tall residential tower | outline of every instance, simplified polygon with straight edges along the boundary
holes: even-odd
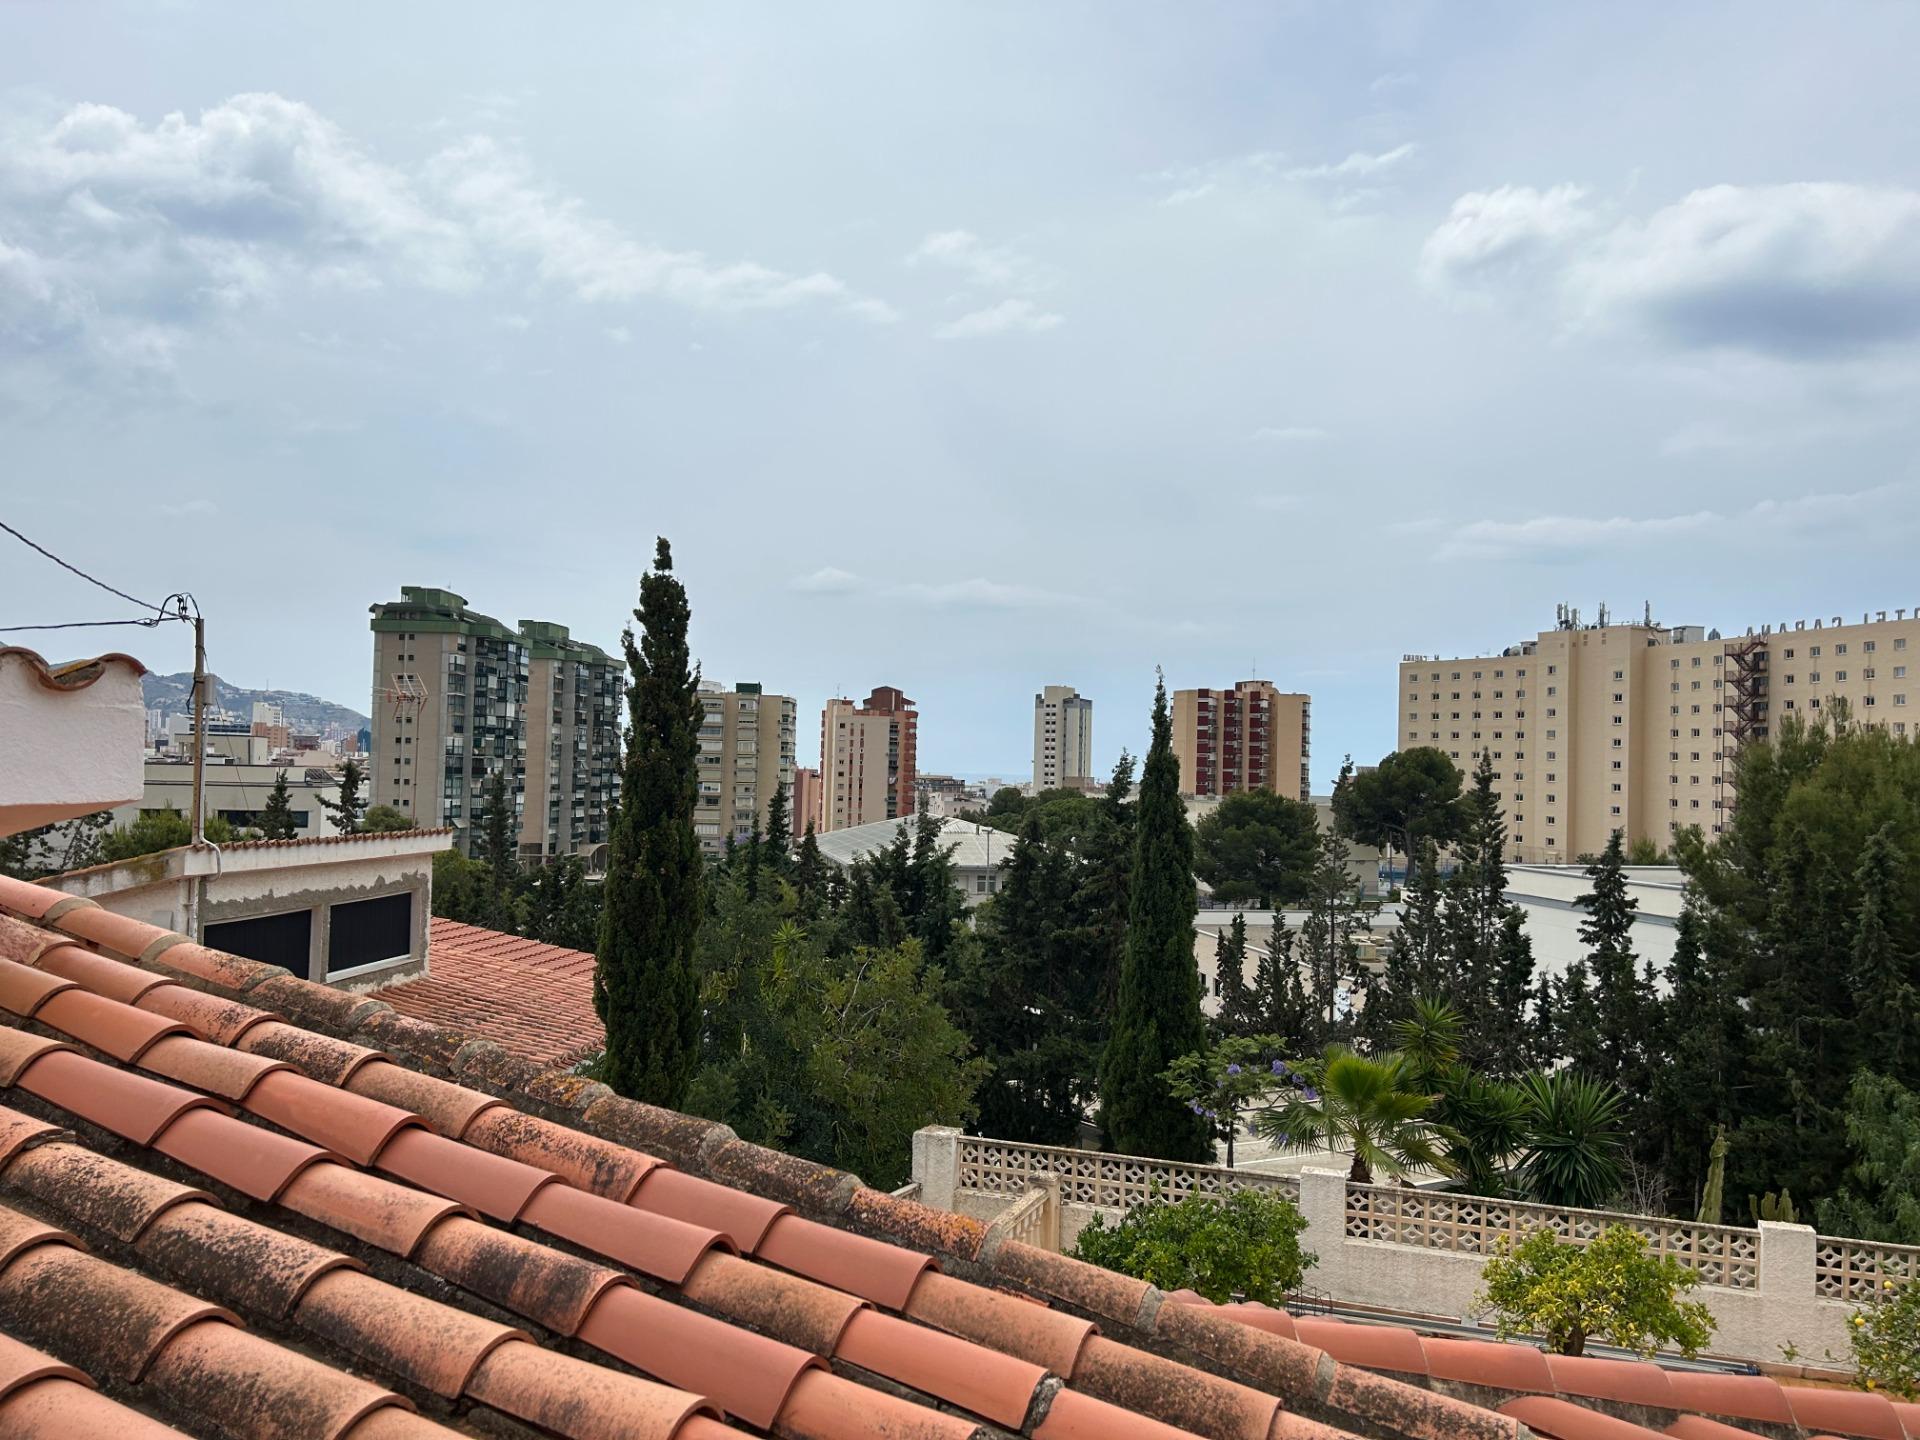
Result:
[[[1072,686],[1048,685],[1034,699],[1033,758],[1033,785],[1036,791],[1063,788],[1085,788],[1091,783],[1092,700],[1080,696]]]
[[[517,630],[469,608],[462,596],[436,588],[404,586],[399,601],[372,606],[374,649],[372,741],[369,759],[370,803],[392,805],[421,827],[453,826],[464,850],[484,814],[487,790],[495,771],[504,771],[521,859],[536,862],[574,854],[588,856],[607,841],[619,782],[623,663],[552,623],[523,621]]]
[[[880,820],[903,818],[913,813],[917,764],[917,711],[912,700],[896,687],[877,687],[861,705],[843,697],[828,700],[822,716],[820,828],[821,833]]]
[[[739,683],[730,691],[715,682],[701,682],[702,725],[699,732],[698,787],[694,827],[704,852],[718,855],[729,838],[745,841],[756,826],[765,831],[770,804],[778,786],[788,786],[791,805],[794,776],[796,702],[792,697],[767,693],[756,683]]]
[[[1172,698],[1173,747],[1179,762],[1182,794],[1208,796],[1263,789],[1304,801],[1310,799],[1311,700],[1306,694],[1280,692],[1270,681],[1249,680],[1236,683],[1231,690],[1189,689],[1176,691]]]

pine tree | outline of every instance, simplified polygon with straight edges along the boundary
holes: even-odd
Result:
[[[316,796],[317,803],[332,819],[341,834],[359,833],[367,804],[360,792],[365,776],[357,761],[350,756],[343,764],[337,799],[330,800],[323,796]]]
[[[1688,899],[1676,924],[1675,949],[1666,969],[1667,993],[1655,1008],[1654,1044],[1662,1062],[1651,1071],[1650,1100],[1635,1138],[1637,1159],[1665,1175],[1671,1195],[1689,1201],[1703,1189],[1716,1133],[1734,1118],[1734,1095],[1740,1067],[1741,1007],[1730,968],[1724,963],[1724,947],[1705,944],[1707,928],[1714,923],[1694,896]]]
[[[791,818],[788,785],[784,782],[777,782],[774,793],[769,801],[762,863],[776,875],[787,876],[791,867]]]
[[[1347,842],[1331,827],[1319,833],[1314,864],[1308,880],[1308,913],[1300,931],[1299,960],[1320,1020],[1322,1044],[1336,1037],[1343,1024],[1339,998],[1358,984],[1356,932],[1365,928],[1372,909],[1360,903],[1348,864]]]
[[[1483,750],[1476,768],[1473,787],[1462,802],[1464,819],[1456,850],[1456,866],[1445,887],[1446,973],[1440,996],[1459,1007],[1463,1017],[1462,1056],[1469,1065],[1484,1066],[1510,1047],[1514,1016],[1500,1011],[1495,1000],[1502,988],[1499,974],[1503,960],[1518,961],[1511,947],[1502,954],[1509,913],[1515,909],[1506,899],[1506,826],[1496,793],[1490,753]]]
[[[1318,1032],[1315,1010],[1301,982],[1301,970],[1295,955],[1296,934],[1286,926],[1283,916],[1276,914],[1273,928],[1257,962],[1251,997],[1252,1018],[1249,1029],[1254,1033],[1280,1036],[1295,1054],[1307,1054],[1320,1048],[1315,1042]]]
[[[1488,1038],[1486,1068],[1497,1076],[1517,1077],[1532,1065],[1533,1038],[1528,1021],[1528,1008],[1534,980],[1534,957],[1521,910],[1511,906],[1504,915],[1495,961],[1491,1010],[1499,1022]]]
[[[692,820],[697,792],[698,672],[687,647],[689,608],[683,585],[673,576],[670,547],[660,539],[652,571],[642,578],[635,617],[642,634],[637,644],[631,627],[623,632],[629,717],[621,791],[611,839],[594,985],[595,1007],[607,1029],[603,1079],[623,1096],[669,1107],[680,1104],[695,1068],[700,1026],[699,998],[693,960],[694,939],[703,915],[703,864]]]
[[[271,840],[286,840],[296,838],[297,826],[291,803],[286,771],[281,769],[276,772],[276,779],[258,819],[258,826],[263,838]]]
[[[1174,1060],[1205,1047],[1205,1033],[1193,947],[1193,927],[1197,908],[1192,833],[1179,792],[1179,764],[1172,747],[1172,728],[1163,678],[1156,684],[1151,745],[1144,768],[1134,819],[1135,838],[1128,927],[1119,983],[1118,1008],[1101,1063],[1102,1120],[1109,1149],[1171,1160],[1205,1161],[1212,1157],[1211,1139],[1203,1120],[1171,1097],[1161,1076]]]
[[[476,858],[485,866],[488,895],[481,923],[487,928],[511,932],[516,931],[515,896],[519,878],[516,849],[514,814],[506,786],[505,763],[494,769],[489,778]]]
[[[1216,1032],[1225,1035],[1245,1033],[1242,1027],[1248,1016],[1250,997],[1246,986],[1245,963],[1247,952],[1247,927],[1244,913],[1236,913],[1228,927],[1218,934],[1215,952],[1215,989],[1218,1005],[1214,1026]]]
[[[1392,938],[1385,967],[1384,984],[1374,1002],[1384,1011],[1382,1018],[1386,1024],[1412,1017],[1415,1000],[1443,995],[1447,987],[1447,937],[1436,846],[1424,837],[1416,843],[1403,899],[1400,924]]]
[[[1628,892],[1624,874],[1624,839],[1622,831],[1613,831],[1601,856],[1586,869],[1593,888],[1574,902],[1586,914],[1579,928],[1580,939],[1588,948],[1587,965],[1593,980],[1600,1042],[1600,1069],[1595,1076],[1619,1087],[1629,1096],[1645,1096],[1648,1082],[1647,1044],[1652,996],[1636,969],[1637,958],[1632,948],[1631,931],[1638,903]]]
[[[1906,859],[1892,838],[1893,826],[1889,821],[1868,838],[1854,877],[1859,896],[1851,953],[1851,986],[1863,1013],[1873,1017],[1864,1058],[1869,1067],[1911,1086],[1919,1079],[1920,1042],[1915,1039],[1920,1020],[1920,951],[1914,950],[1912,922],[1900,887]]]
[[[764,842],[757,816],[751,830],[746,848],[745,860],[741,870],[745,895],[749,902],[758,899]]]
[[[800,915],[810,918],[818,917],[825,905],[827,900],[827,879],[825,863],[819,849],[813,822],[809,819],[794,862],[793,875]]]
[[[1557,987],[1555,1005],[1560,1053],[1572,1069],[1590,1076],[1601,1073],[1606,1067],[1601,1038],[1599,1016],[1588,968],[1583,958],[1569,964]]]

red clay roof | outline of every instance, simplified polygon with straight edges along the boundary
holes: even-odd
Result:
[[[1684,1417],[1647,1408],[1644,1384],[1618,1403],[1586,1372],[1519,1396],[1454,1351],[1450,1382],[1423,1343],[1260,1310],[1251,1323],[861,1185],[857,1178],[739,1141],[725,1127],[648,1106],[366,997],[337,992],[73,901],[49,907],[41,888],[0,879],[0,1336],[0,1434],[99,1434],[96,1386],[136,1414],[110,1431],[139,1438],[146,1419],[232,1440],[386,1440],[499,1433],[504,1416],[532,1435],[711,1440],[746,1429],[811,1440],[967,1440],[1014,1431],[1042,1440],[1330,1440],[1356,1431],[1390,1440],[1526,1440],[1516,1401],[1562,1440],[1627,1440]],[[1775,1440],[1827,1432],[1876,1440],[1916,1440],[1903,1411],[1869,1395],[1793,1396],[1785,1421],[1757,1395],[1695,1393],[1686,1401],[1733,1425],[1760,1420]],[[522,975],[560,973],[579,962],[529,956]]]
[[[378,996],[403,1014],[493,1041],[544,1066],[569,1067],[604,1048],[604,1029],[595,1010],[592,995],[594,955],[435,917],[430,924],[428,975],[381,989]]]

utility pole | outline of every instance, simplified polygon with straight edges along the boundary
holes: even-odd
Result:
[[[197,847],[204,843],[204,781],[207,723],[208,682],[204,638],[204,618],[197,613],[193,616],[195,657],[193,686],[194,724],[194,767],[191,812],[191,844]]]

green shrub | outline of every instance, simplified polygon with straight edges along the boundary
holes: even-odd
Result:
[[[1098,1216],[1080,1233],[1073,1254],[1083,1260],[1140,1279],[1166,1290],[1191,1289],[1218,1303],[1240,1297],[1273,1305],[1296,1286],[1317,1257],[1299,1246],[1305,1222],[1297,1207],[1284,1197],[1267,1190],[1242,1189],[1218,1198],[1189,1196],[1176,1203],[1147,1202],[1134,1207],[1115,1225]]]
[[[1588,1339],[1598,1339],[1650,1358],[1664,1343],[1676,1346],[1690,1359],[1710,1340],[1715,1325],[1706,1305],[1678,1297],[1700,1282],[1697,1274],[1673,1258],[1648,1255],[1644,1236],[1624,1226],[1613,1224],[1585,1247],[1562,1241],[1546,1228],[1537,1229],[1516,1245],[1510,1236],[1502,1236],[1482,1271],[1484,1290],[1478,1302],[1495,1309],[1497,1334],[1503,1339],[1536,1334],[1557,1354],[1580,1355]]]
[[[1859,1381],[1862,1388],[1885,1391],[1907,1400],[1920,1400],[1920,1281],[1910,1281],[1896,1290],[1890,1280],[1881,1298],[1854,1315],[1849,1332]]]

